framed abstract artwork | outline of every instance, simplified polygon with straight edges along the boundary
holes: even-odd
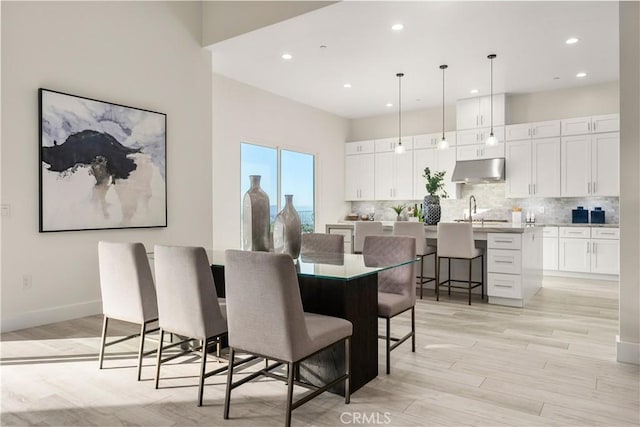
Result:
[[[39,139],[40,183],[39,193],[40,203],[39,232],[108,229],[160,227],[167,227],[166,142],[166,114],[96,100],[45,89],[39,89],[40,135]]]

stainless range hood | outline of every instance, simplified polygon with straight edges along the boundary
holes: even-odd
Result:
[[[505,158],[494,158],[492,159],[473,160],[463,161],[457,161],[454,170],[452,177],[452,182],[471,183],[478,183],[499,182],[504,181]]]

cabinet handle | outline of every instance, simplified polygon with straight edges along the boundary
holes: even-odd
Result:
[[[607,235],[613,235],[616,233],[610,232],[601,232],[598,234]]]
[[[597,131],[596,130],[596,122],[593,122],[593,132]]]
[[[503,285],[495,284],[492,286],[496,287],[507,288],[511,288],[514,286],[510,285]]]
[[[480,125],[479,124],[479,117],[480,116],[476,115],[476,126]]]
[[[531,195],[531,184],[528,184],[528,194]]]
[[[499,243],[513,243],[513,240],[494,240],[494,242]]]
[[[533,193],[535,196],[536,192],[536,185],[534,182],[533,187]]]
[[[591,122],[588,122],[588,131],[591,131]]]
[[[594,255],[597,254],[597,247],[596,242],[592,242],[592,251]],[[597,259],[596,257],[596,261],[597,263]]]
[[[534,137],[536,134],[536,130],[534,127],[532,131],[533,135]]]
[[[513,264],[513,262],[511,261],[506,261],[494,260],[495,263],[502,263],[509,264]]]
[[[531,128],[529,128],[528,131],[528,136],[531,136]]]
[[[597,190],[596,192],[596,182],[594,181],[592,185],[593,190],[593,194],[596,194]]]
[[[590,242],[588,242],[587,247],[587,253],[590,253]]]
[[[566,233],[570,234],[583,234],[580,232],[572,231],[570,231]]]

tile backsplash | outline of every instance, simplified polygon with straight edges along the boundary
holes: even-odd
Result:
[[[586,209],[591,210],[595,207],[601,207],[605,212],[605,223],[610,224],[619,224],[619,197],[529,198],[511,199],[505,198],[505,183],[494,183],[492,184],[462,184],[460,199],[441,199],[442,215],[442,221],[450,221],[463,218],[468,209],[470,195],[474,195],[477,201],[477,214],[473,214],[475,218],[496,219],[511,221],[511,213],[513,206],[522,208],[524,222],[524,216],[527,211],[533,212],[537,223],[571,223],[571,210],[581,205]],[[411,206],[422,203],[422,201],[409,200],[405,201],[382,201],[352,202],[351,211],[360,214],[369,214],[374,213],[376,220],[396,220],[396,214],[390,207],[400,204]]]

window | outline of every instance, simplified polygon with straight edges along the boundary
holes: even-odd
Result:
[[[270,205],[270,221],[272,225],[278,212],[283,208],[285,201],[284,194],[292,194],[294,206],[298,212],[301,220],[303,233],[313,232],[315,228],[315,155],[305,153],[261,146],[247,143],[241,143],[241,192],[243,196],[250,186],[249,175],[261,175],[261,188],[269,195]]]

